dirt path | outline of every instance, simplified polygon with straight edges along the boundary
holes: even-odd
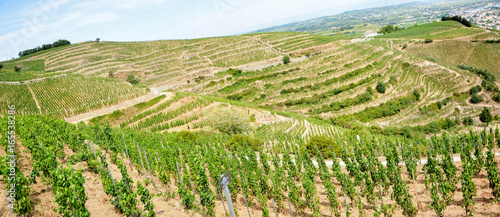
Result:
[[[41,114],[42,114],[41,109],[41,108],[34,92],[30,86],[29,85],[28,83],[27,86],[33,98],[38,109],[40,113]]]
[[[269,48],[270,48],[270,50],[281,55],[286,55],[286,54],[279,51],[270,45],[263,42],[255,38],[253,38],[253,40]]]
[[[68,75],[66,74],[59,74],[61,75],[57,75],[48,77],[39,78],[30,80],[22,81],[0,81],[0,84],[18,84],[34,82],[40,81],[51,78],[65,77]]]
[[[66,118],[64,119],[68,122],[73,123],[77,123],[81,121],[87,120],[92,118],[114,112],[115,110],[119,110],[127,108],[139,103],[145,102],[155,98],[163,94],[167,95],[167,98],[170,98],[174,96],[174,94],[170,92],[164,93],[156,93],[152,91],[149,94],[133,99],[105,108],[77,115],[72,117]]]

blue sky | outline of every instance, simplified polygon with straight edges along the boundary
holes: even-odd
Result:
[[[329,0],[147,0],[48,0],[40,1],[18,0],[13,1],[5,0],[0,0],[0,60],[16,57],[19,51],[55,41],[59,39],[67,39],[74,43],[91,40],[98,37],[105,41],[136,41],[170,39],[182,39],[239,34],[276,25],[285,24],[290,22],[334,14],[349,10],[406,3],[409,0],[351,0],[347,1]]]

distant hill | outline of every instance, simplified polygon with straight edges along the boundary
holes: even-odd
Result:
[[[403,27],[432,22],[445,15],[455,12],[457,8],[464,10],[483,6],[495,1],[489,0],[487,1],[443,1],[428,3],[418,2],[406,3],[397,5],[344,12],[340,14],[330,16],[326,16],[297,22],[258,30],[254,32],[280,32],[284,31],[303,32],[318,34],[324,34],[328,35],[332,33],[331,29],[336,27],[349,26],[368,23],[376,25],[380,27],[391,24]]]

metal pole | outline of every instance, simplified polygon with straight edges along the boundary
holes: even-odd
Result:
[[[179,168],[178,162],[176,162],[176,164],[178,172],[180,182],[181,186],[182,189],[183,182],[182,184],[182,179],[181,174]]]
[[[222,194],[219,188],[217,188],[218,191],[221,198],[221,201],[223,205],[225,212],[226,214],[227,212],[224,202],[224,197],[223,199]]]
[[[130,169],[132,170],[131,162],[128,152],[127,147],[124,136],[123,131],[121,132],[122,134],[122,136],[124,144],[127,157],[127,158],[129,162]]]
[[[274,202],[274,198],[272,198],[273,208],[276,215],[276,217],[278,217],[278,213],[276,211],[276,207]]]
[[[142,157],[139,146],[137,145],[136,145],[138,149],[138,152],[140,157],[142,169],[144,170],[144,174],[146,178],[146,173],[143,163]],[[135,142],[133,139],[133,143],[135,146]]]
[[[143,153],[144,153],[147,164],[151,179],[152,179],[153,184],[155,184],[155,182],[157,186],[158,185],[152,175],[150,167],[147,156],[147,154],[144,147],[143,148]]]
[[[10,216],[13,217],[12,211],[10,206],[9,203],[7,196],[7,194],[5,191],[4,193],[7,204],[8,210],[9,208]]]
[[[232,217],[236,217],[232,203],[230,192],[227,186],[224,189],[225,196],[227,201],[228,207],[230,212],[230,216]]]
[[[192,182],[190,177],[189,179],[192,189],[194,197],[194,201],[196,201],[196,195],[193,183]]]
[[[290,201],[288,200],[289,209],[290,211],[291,217],[293,217],[293,211],[291,207]]]

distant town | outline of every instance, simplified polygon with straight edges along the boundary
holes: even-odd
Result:
[[[487,6],[482,7],[463,11],[458,11],[452,15],[458,15],[463,17],[467,19],[478,26],[487,29],[491,29],[500,30],[500,4],[489,3]]]

